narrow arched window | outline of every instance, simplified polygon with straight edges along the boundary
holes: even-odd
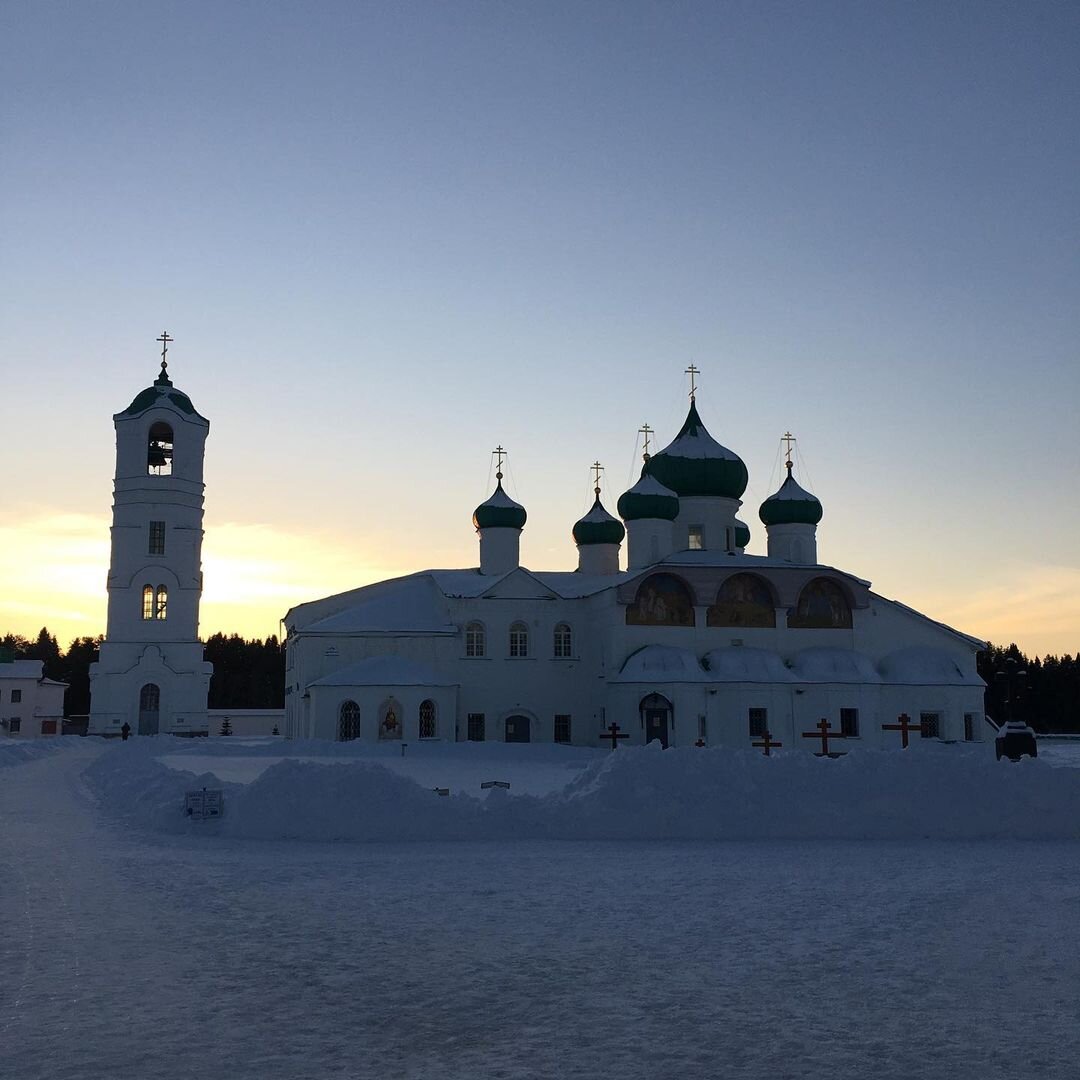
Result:
[[[143,620],[150,620],[154,618],[155,603],[154,594],[154,590],[152,586],[146,585],[143,590],[142,609],[142,616]]]
[[[149,683],[141,687],[139,708],[141,712],[150,712],[157,713],[160,708],[160,689],[157,684]]]
[[[528,656],[528,629],[525,623],[519,621],[511,624],[509,636],[509,657],[523,658]]]
[[[338,737],[339,741],[351,741],[360,738],[360,708],[356,702],[349,700],[341,704],[339,712],[339,724]]]
[[[150,429],[148,439],[147,462],[147,471],[149,475],[166,476],[172,474],[173,452],[173,431],[169,425],[159,421],[154,423]]]
[[[154,600],[154,618],[158,620],[165,620],[167,616],[167,609],[168,593],[166,585],[159,585],[155,591]]]
[[[474,621],[467,624],[465,636],[466,640],[466,657],[484,657],[486,648],[485,629],[482,623]]]
[[[555,626],[554,632],[553,651],[555,658],[571,658],[573,645],[571,628],[565,623],[561,623]]]
[[[422,702],[419,708],[419,738],[435,738],[437,733],[436,708],[434,701],[427,699]]]

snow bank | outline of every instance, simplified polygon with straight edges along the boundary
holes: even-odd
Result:
[[[274,764],[248,785],[226,784],[209,774],[198,777],[168,769],[155,758],[177,741],[156,739],[110,748],[86,772],[105,810],[136,825],[158,829],[207,831],[208,823],[187,822],[180,813],[184,791],[203,786],[225,789],[226,816],[208,827],[237,838],[372,841],[526,839],[884,839],[937,838],[1080,839],[1080,770],[1053,768],[1039,761],[996,762],[985,748],[942,747],[933,752],[864,751],[831,760],[793,752],[768,758],[753,752],[707,749],[624,748],[595,758],[564,789],[537,797],[496,790],[481,798],[468,794],[441,795],[369,759],[331,764],[287,759]],[[281,743],[268,748],[281,755]]]
[[[0,769],[19,765],[47,755],[57,750],[62,744],[61,738],[48,737],[31,739],[6,736],[0,739]]]

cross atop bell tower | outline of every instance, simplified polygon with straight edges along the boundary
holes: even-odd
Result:
[[[161,371],[155,383],[157,385],[172,385],[167,373],[167,360],[166,358],[169,344],[175,340],[164,330],[161,335],[156,340],[162,344],[161,357]]]

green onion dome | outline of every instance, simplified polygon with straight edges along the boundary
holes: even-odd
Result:
[[[647,459],[639,481],[618,499],[617,508],[620,517],[625,521],[650,519],[675,520],[679,511],[679,502],[676,493],[649,474],[649,463]]]
[[[748,525],[737,517],[734,522],[735,526],[735,546],[738,548],[745,548],[749,544],[751,537],[751,533]]]
[[[759,516],[764,525],[798,524],[817,525],[823,516],[823,507],[819,500],[800,486],[794,479],[792,473],[792,465],[789,461],[786,465],[788,475],[778,491],[764,501],[759,510]]]
[[[494,493],[474,510],[473,521],[474,527],[478,530],[489,528],[511,528],[522,529],[526,523],[527,515],[525,508],[510,498],[501,487],[502,473],[497,473],[497,485]]]
[[[173,406],[188,415],[200,416],[188,396],[174,387],[168,376],[165,362],[162,362],[162,370],[153,385],[141,391],[126,409],[116,416],[121,417],[131,417],[136,416],[150,408],[158,405]]]
[[[625,536],[625,529],[622,523],[607,512],[600,502],[599,489],[597,489],[595,501],[588,513],[575,523],[572,531],[575,542],[578,546],[600,544],[620,544]]]
[[[747,469],[738,455],[716,442],[704,427],[692,398],[686,421],[675,439],[661,451],[650,458],[647,468],[650,474],[681,497],[714,496],[738,499],[744,493],[748,480]]]

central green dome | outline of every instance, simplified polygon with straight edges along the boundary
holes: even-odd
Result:
[[[525,508],[507,495],[501,486],[502,475],[497,473],[497,486],[493,494],[474,511],[473,520],[474,527],[478,530],[490,528],[514,528],[521,530],[526,523],[527,515]]]
[[[689,411],[683,426],[674,440],[660,452],[650,458],[647,467],[649,474],[681,497],[720,497],[740,499],[748,483],[747,469],[738,455],[715,441],[704,426],[696,409],[696,402],[692,397]]]

